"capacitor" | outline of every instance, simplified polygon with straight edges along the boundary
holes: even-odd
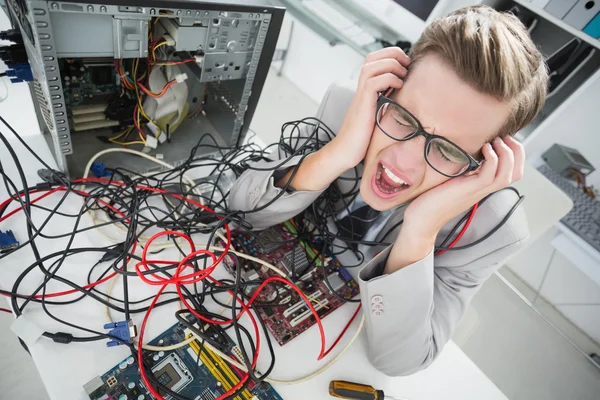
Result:
[[[125,394],[121,394],[123,395],[120,395],[118,399],[121,400],[128,400],[128,396]]]
[[[164,351],[159,351],[158,355],[160,356],[158,357],[163,357],[165,355]]]
[[[119,364],[119,368],[122,370],[126,369],[127,367],[127,363],[125,362],[123,362]]]
[[[158,361],[159,360],[159,356],[158,355],[154,355],[153,358],[154,361]]]
[[[135,383],[131,382],[128,384],[128,389],[132,390],[133,389],[135,388]]]
[[[145,395],[141,394],[143,395],[139,395],[137,399],[138,400],[145,400]]]
[[[134,358],[130,356],[131,357],[128,357],[126,361],[128,365],[132,365],[134,362]]]

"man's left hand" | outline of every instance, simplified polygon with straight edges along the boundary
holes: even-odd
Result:
[[[506,187],[522,178],[524,169],[525,153],[523,146],[517,141],[508,135],[504,138],[497,138],[483,146],[482,151],[484,161],[478,170],[470,174],[452,179],[424,193],[411,202],[405,213],[405,223],[419,225],[422,232],[436,235],[442,227],[455,217],[467,210],[486,196]]]
[[[467,210],[486,196],[505,187],[521,179],[524,171],[525,153],[523,146],[511,137],[493,139],[492,144],[487,143],[481,150],[485,161],[477,171],[464,176],[452,179],[422,194],[411,202],[404,215],[403,225],[388,258],[385,269],[385,273],[391,273],[424,258],[432,250],[438,233],[444,225],[457,216]]]

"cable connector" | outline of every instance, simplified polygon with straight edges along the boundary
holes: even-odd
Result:
[[[0,253],[8,252],[18,247],[19,243],[11,230],[4,231],[4,232],[0,230]]]
[[[7,63],[8,69],[4,72],[10,79],[11,83],[29,82],[33,81],[33,74],[30,66],[28,63],[12,64]]]
[[[54,342],[63,344],[67,344],[71,343],[73,339],[73,335],[69,333],[62,332],[58,332],[56,333],[55,333],[52,339]]]
[[[125,251],[125,242],[123,242],[118,244],[113,248],[109,250],[100,258],[99,262],[106,262],[115,259]]]
[[[163,38],[166,42],[168,46],[175,46],[176,42],[175,41],[171,35],[165,33],[163,36]]]
[[[62,179],[66,180],[66,178],[62,172],[48,169],[39,169],[37,172],[38,176],[44,181],[52,185],[61,185],[65,182]]]
[[[175,79],[179,84],[187,79],[188,79],[188,75],[186,73],[183,73],[175,75]]]
[[[11,29],[4,31],[0,32],[0,40],[4,40],[11,41],[17,44],[23,44],[23,39],[21,34],[19,30],[17,29]]]
[[[107,169],[104,163],[102,162],[93,162],[91,166],[90,171],[98,178],[109,176],[111,175],[111,172],[107,171]]]
[[[104,329],[111,329],[108,333],[109,336],[112,336],[128,343],[131,344],[133,343],[133,339],[137,336],[137,329],[132,320],[123,321],[114,322],[104,325]],[[112,347],[116,346],[121,345],[121,342],[116,340],[111,340],[107,343],[107,347]]]
[[[204,56],[203,54],[201,55],[194,55],[194,59],[197,61],[194,61],[198,64],[202,64],[204,61]]]
[[[35,190],[42,191],[47,191],[51,189],[52,188],[52,184],[49,182],[42,182],[38,183],[34,186]]]

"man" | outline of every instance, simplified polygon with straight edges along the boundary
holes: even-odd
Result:
[[[248,214],[246,220],[257,229],[267,228],[303,211],[330,185],[346,171],[363,163],[360,195],[349,216],[365,204],[382,213],[372,213],[372,218],[356,217],[351,226],[368,220],[372,226],[362,238],[369,237],[381,241],[382,233],[404,220],[391,236],[395,241],[363,266],[358,275],[369,346],[369,357],[374,366],[388,375],[403,375],[413,373],[429,365],[450,338],[453,330],[476,291],[506,257],[519,249],[529,234],[522,209],[510,210],[520,200],[513,191],[501,190],[522,177],[525,158],[523,147],[511,137],[532,120],[544,104],[548,77],[543,58],[516,17],[482,6],[463,9],[433,22],[413,47],[409,57],[397,48],[382,49],[367,56],[359,78],[357,90],[337,135],[323,147],[303,160],[290,183],[291,190],[264,209]],[[300,160],[296,157],[280,167],[278,171],[248,170],[238,179],[230,195],[230,208],[245,211],[259,209],[277,196],[290,180],[292,169]],[[458,244],[467,248],[434,257],[434,250],[472,206],[489,195],[477,210],[465,235]]]

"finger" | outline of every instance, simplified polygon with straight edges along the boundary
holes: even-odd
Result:
[[[495,179],[494,186],[499,189],[507,186],[512,183],[512,179],[514,167],[514,156],[512,151],[500,137],[493,140],[493,146],[494,150],[498,156],[498,166]]]
[[[504,139],[505,144],[512,150],[514,157],[514,165],[512,181],[513,183],[522,179],[524,172],[524,167],[526,156],[524,146],[519,142],[510,136],[506,136]]]
[[[373,77],[369,79],[365,82],[365,89],[371,92],[381,92],[389,88],[400,89],[403,85],[403,80],[398,77],[392,73],[384,73],[384,74]]]
[[[493,149],[490,143],[486,143],[482,148],[482,153],[484,157],[484,161],[476,177],[477,181],[487,187],[493,184],[498,166],[498,156]]]
[[[407,72],[406,68],[401,65],[397,60],[393,59],[382,59],[369,63],[364,66],[359,79],[359,87],[363,86],[365,82],[374,77],[389,73],[393,74],[402,79],[406,76]]]
[[[407,73],[407,69],[398,62],[397,60],[388,58],[371,62],[364,65],[361,74],[361,78],[366,79],[379,75],[386,73],[392,73],[401,78],[405,77]]]
[[[410,62],[410,58],[406,54],[404,51],[397,47],[388,47],[373,52],[367,55],[365,59],[365,64],[379,60],[388,58],[395,59],[404,66],[408,66]]]

